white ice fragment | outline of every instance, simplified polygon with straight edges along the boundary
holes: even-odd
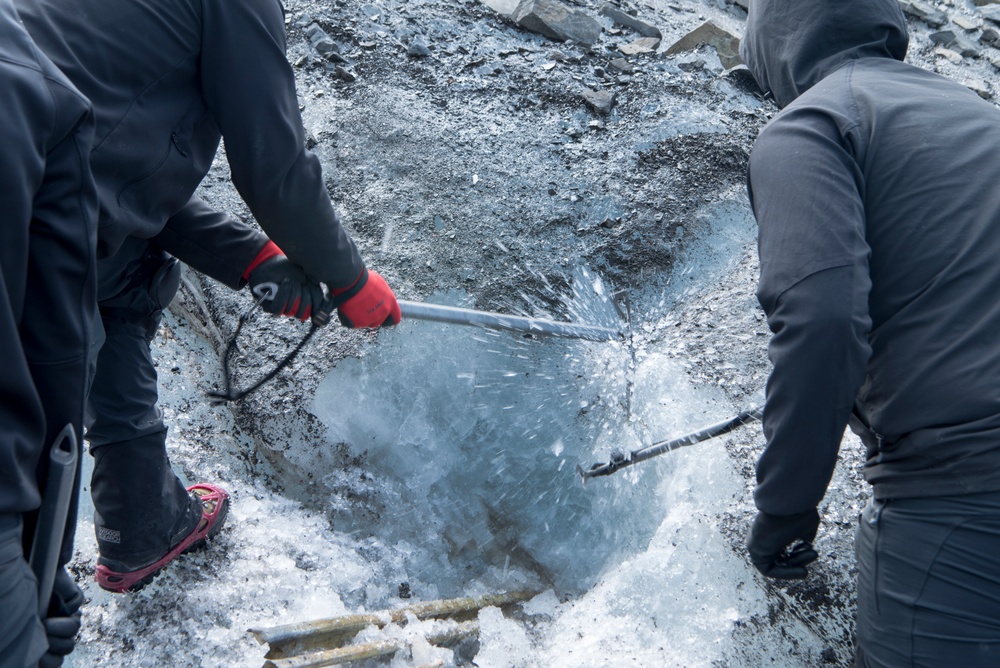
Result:
[[[505,618],[499,608],[490,606],[481,610],[478,616],[480,627],[479,637],[480,649],[474,660],[475,664],[481,668],[524,668],[529,665],[530,642],[522,626],[516,622]]]
[[[543,615],[551,618],[556,616],[560,604],[553,589],[548,589],[523,604],[522,608],[525,613],[532,616]]]

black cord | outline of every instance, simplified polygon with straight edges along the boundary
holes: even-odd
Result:
[[[237,340],[244,324],[251,319],[258,307],[272,295],[264,293],[247,311],[240,316],[236,330],[228,344],[223,359],[223,367],[225,388],[225,392],[213,391],[206,392],[207,396],[213,404],[218,405],[228,402],[240,400],[257,390],[272,379],[290,364],[312,337],[319,326],[316,322],[312,323],[309,331],[292,351],[285,356],[273,369],[248,388],[241,390],[237,390],[232,387],[232,377],[230,367],[231,357],[238,347]]]

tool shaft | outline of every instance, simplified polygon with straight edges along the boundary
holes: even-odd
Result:
[[[658,442],[644,448],[633,451],[627,456],[621,455],[614,457],[607,463],[593,465],[588,471],[578,465],[577,470],[582,479],[611,475],[617,471],[667,452],[705,441],[730,432],[749,422],[762,419],[763,411],[762,407],[742,412],[730,419],[682,437]]]
[[[622,338],[622,332],[615,329],[590,325],[561,322],[543,319],[509,315],[462,308],[407,301],[398,301],[404,318],[409,318],[456,324],[479,326],[487,328],[549,336],[582,339],[594,341],[608,341]]]
[[[39,616],[44,620],[47,616],[49,603],[58,566],[58,558],[62,547],[75,478],[79,454],[77,438],[72,424],[66,424],[49,450],[49,471],[30,552],[29,563],[38,581]]]

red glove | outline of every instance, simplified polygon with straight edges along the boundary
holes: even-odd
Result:
[[[343,326],[351,328],[372,328],[397,325],[401,319],[401,311],[395,295],[382,277],[376,272],[364,269],[357,281],[351,287],[332,290],[333,304],[329,306],[338,308],[338,316]]]

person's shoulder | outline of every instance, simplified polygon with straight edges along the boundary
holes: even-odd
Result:
[[[36,56],[37,50],[31,38],[20,21],[12,5],[8,2],[0,1],[0,62],[9,68],[17,67],[35,71],[41,71]]]
[[[759,140],[772,136],[786,136],[788,132],[801,133],[802,128],[809,127],[829,133],[841,134],[858,122],[856,106],[851,82],[853,63],[850,63],[828,74],[777,113],[761,131]]]
[[[12,11],[9,14],[0,10],[0,88],[7,104],[14,104],[23,109],[31,109],[29,116],[37,115],[42,107],[51,107],[51,95],[47,89],[48,83],[43,65],[46,61]]]
[[[18,19],[10,4],[0,3],[7,11],[0,10],[0,85],[7,105],[13,105],[27,112],[20,115],[31,120],[35,137],[46,137],[45,142],[57,141],[71,128],[90,112],[91,106],[89,102],[34,42]]]

